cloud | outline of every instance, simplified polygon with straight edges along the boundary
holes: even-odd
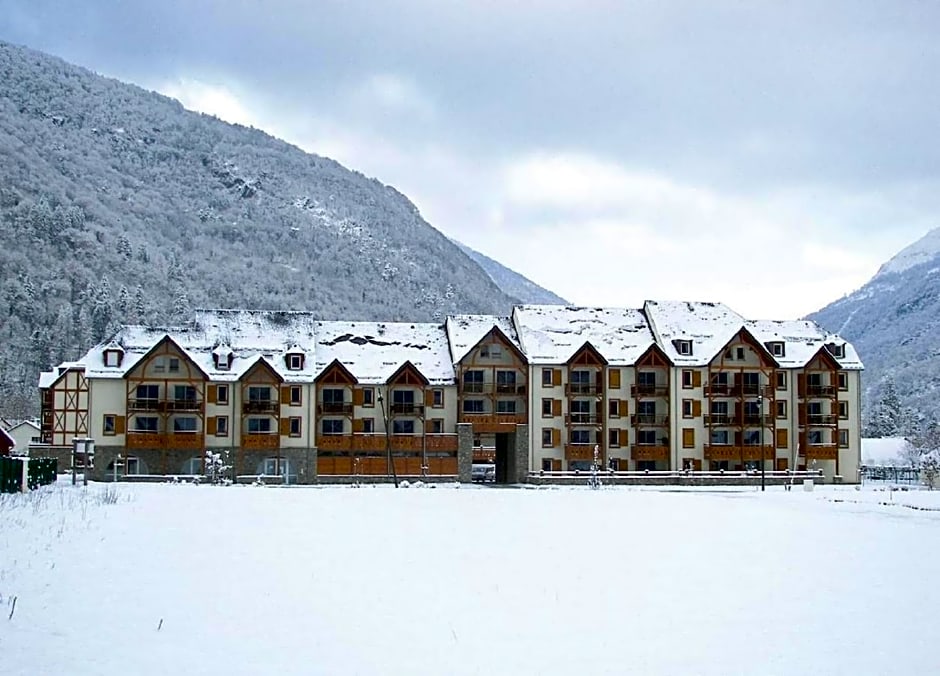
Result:
[[[417,84],[407,78],[392,73],[378,73],[368,77],[356,88],[354,99],[357,104],[373,107],[377,107],[389,112],[408,115],[418,115],[424,118],[434,117],[435,106],[428,96],[420,90]]]
[[[180,78],[175,80],[158,83],[152,87],[156,91],[180,101],[186,108],[215,116],[227,122],[249,126],[261,127],[261,121],[256,114],[248,109],[239,97],[227,85],[206,83],[192,78]]]

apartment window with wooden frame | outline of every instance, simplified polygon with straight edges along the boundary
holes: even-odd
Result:
[[[300,370],[303,368],[304,356],[301,354],[293,353],[287,355],[287,368],[290,370]]]
[[[551,447],[554,445],[553,440],[553,430],[549,428],[544,428],[542,431],[542,447]]]
[[[439,418],[435,418],[430,420],[431,426],[430,433],[435,434],[442,434],[444,430],[444,420]]]
[[[105,414],[103,417],[103,434],[107,436],[112,436],[117,434],[117,430],[116,415],[112,414]]]
[[[609,417],[614,418],[620,418],[620,399],[612,399],[608,401],[609,409]]]
[[[611,368],[608,373],[608,385],[609,389],[621,389],[621,370],[618,368]]]
[[[608,444],[609,448],[620,448],[620,437],[618,429],[609,429],[609,435]]]
[[[289,437],[300,437],[302,433],[302,417],[289,417]]]
[[[548,418],[553,417],[553,399],[549,398],[542,398],[542,418]]]
[[[687,389],[692,389],[694,385],[693,370],[682,370],[682,388]]]
[[[845,429],[839,429],[839,448],[849,448],[849,430]]]
[[[440,388],[435,388],[432,392],[432,408],[444,408],[444,390]]]
[[[178,358],[172,357],[169,360],[169,364],[168,371],[172,373],[178,373],[180,370],[180,361]]]
[[[222,405],[228,404],[229,400],[229,390],[228,385],[216,385],[216,403]]]
[[[682,433],[682,446],[687,449],[695,447],[695,430],[691,428],[683,428]]]
[[[838,382],[838,389],[842,391],[848,391],[848,374],[844,372],[840,372],[837,374]]]
[[[215,421],[215,436],[222,437],[227,437],[229,428],[227,416],[216,416]]]
[[[298,406],[302,405],[302,386],[294,385],[289,387],[289,406]]]
[[[848,403],[847,401],[838,401],[839,419],[848,419],[849,416]]]
[[[783,391],[787,390],[787,373],[784,371],[777,371],[775,375],[775,386],[776,390]]]
[[[553,369],[549,368],[542,368],[542,387],[553,387]]]
[[[784,399],[784,401],[775,401],[775,414],[777,419],[787,419],[787,403]]]
[[[362,389],[362,407],[374,407],[375,397],[375,393],[374,388],[368,387]]]
[[[693,405],[693,399],[683,399],[682,402],[682,418],[694,418]]]

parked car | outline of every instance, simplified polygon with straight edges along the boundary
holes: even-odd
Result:
[[[471,477],[472,481],[484,483],[495,482],[496,476],[495,465],[491,464],[474,464],[472,467]]]

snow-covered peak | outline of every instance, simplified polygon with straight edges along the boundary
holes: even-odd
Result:
[[[879,277],[891,273],[900,273],[913,267],[940,257],[940,226],[930,231],[923,237],[902,250],[887,262],[882,265],[875,277]]]

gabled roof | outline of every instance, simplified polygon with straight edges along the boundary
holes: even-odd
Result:
[[[453,363],[458,363],[466,357],[483,340],[494,330],[498,331],[506,342],[517,350],[520,356],[525,359],[515,327],[510,317],[483,315],[453,315],[446,318],[445,325]]]
[[[28,426],[32,428],[36,431],[40,431],[40,426],[35,422],[31,420],[24,420],[15,424],[3,427],[0,427],[0,429],[5,429],[10,432],[11,432],[23,426]]]
[[[385,384],[402,365],[409,361],[432,385],[453,384],[455,375],[444,324],[425,323],[367,322],[322,321],[316,323],[316,343],[314,351],[315,370],[317,375],[338,359],[360,384]]]
[[[184,349],[167,333],[159,340],[146,352],[135,360],[135,367],[160,348],[165,343],[169,343],[191,360],[199,371],[206,379],[210,379],[210,376],[199,362],[191,357],[189,353]],[[108,344],[103,348],[102,352],[115,349],[112,345]],[[129,374],[132,369],[131,366],[124,371],[125,376]]]
[[[746,325],[755,337],[764,344],[771,342],[783,342],[785,355],[775,358],[781,367],[802,368],[813,359],[820,350],[830,343],[845,344],[845,355],[842,359],[835,357],[835,361],[845,370],[860,370],[864,368],[854,347],[836,334],[831,334],[820,327],[814,322],[806,320],[747,320]]]
[[[14,448],[16,443],[14,438],[4,429],[0,426],[0,446],[6,446],[10,451]]]
[[[514,308],[513,317],[524,352],[531,363],[565,363],[588,342],[613,366],[632,365],[656,341],[641,310],[625,308],[586,308],[544,305],[523,305]]]
[[[744,318],[723,304],[711,302],[649,301],[644,302],[644,311],[663,351],[675,366],[705,366],[731,341],[744,325]],[[692,341],[692,355],[679,354],[675,341]]]

